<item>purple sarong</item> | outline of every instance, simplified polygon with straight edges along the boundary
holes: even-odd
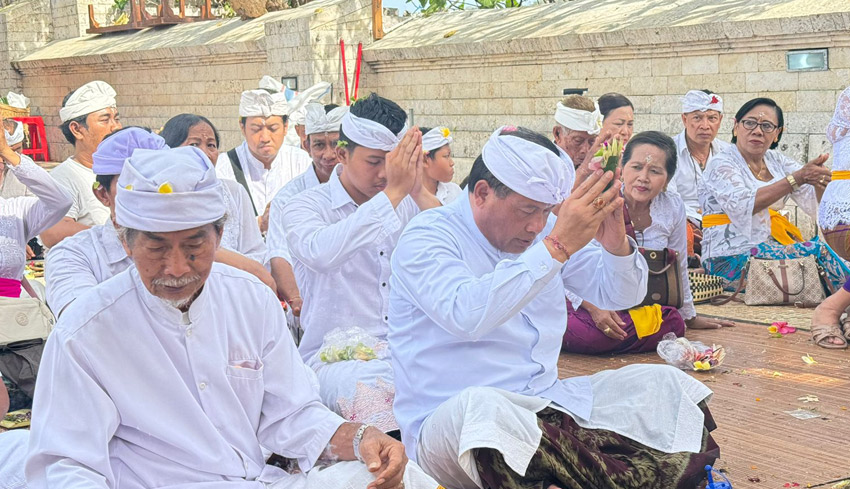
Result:
[[[666,333],[673,332],[678,337],[685,336],[685,322],[676,308],[666,306],[662,306],[662,323],[657,333],[638,339],[633,320],[627,311],[616,312],[626,325],[622,329],[627,335],[626,339],[621,341],[609,337],[597,328],[589,312],[581,308],[577,312],[568,302],[568,323],[566,332],[563,338],[562,351],[585,354],[606,354],[613,353],[617,354],[646,352],[655,351],[658,344]]]

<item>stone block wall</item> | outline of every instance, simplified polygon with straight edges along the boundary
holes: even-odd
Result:
[[[306,88],[320,81],[333,83],[333,94],[329,101],[342,105],[345,101],[340,55],[339,40],[345,40],[347,70],[350,84],[352,83],[355,67],[358,42],[362,42],[365,47],[372,43],[371,22],[371,0],[351,0],[320,7],[314,7],[310,4],[301,8],[315,8],[315,16],[266,24],[266,42],[270,74],[277,76],[297,76],[300,90]],[[361,73],[361,88],[363,85],[363,77]],[[366,70],[364,61],[362,70]],[[364,94],[364,90],[360,90],[359,94]]]
[[[52,25],[50,15],[50,0],[24,0],[0,9],[0,92],[4,97],[9,90],[20,92],[22,88],[20,75],[11,67],[11,62],[21,58],[50,41]]]
[[[93,4],[95,19],[102,25],[108,25],[114,20],[118,13],[113,8],[113,0],[53,0],[53,10],[52,14],[54,27],[53,40],[71,39],[85,35],[89,26],[88,9],[89,4]]]
[[[147,126],[157,130],[171,117],[180,113],[197,113],[208,117],[222,134],[222,151],[234,147],[242,139],[238,124],[239,94],[244,90],[256,87],[258,81],[266,71],[265,52],[261,44],[251,42],[227,45],[225,51],[212,46],[196,46],[181,48],[179,59],[164,56],[157,50],[140,53],[118,53],[102,56],[69,59],[29,61],[17,64],[23,73],[23,89],[32,100],[33,112],[44,116],[52,159],[59,162],[74,151],[61,134],[58,114],[62,99],[70,91],[90,81],[99,79],[110,83],[118,93],[117,102],[124,124]]]
[[[785,111],[786,128],[779,149],[801,161],[832,150],[823,132],[831,117],[839,93],[850,84],[850,36],[840,25],[829,32],[753,37],[742,42],[707,40],[681,35],[689,42],[653,44],[638,38],[625,46],[613,41],[611,47],[595,38],[568,42],[589,47],[553,48],[569,43],[559,38],[518,39],[508,44],[482,38],[473,43],[433,43],[428,46],[381,49],[381,41],[365,52],[370,65],[364,81],[366,87],[394,100],[413,112],[416,125],[445,125],[453,129],[457,180],[463,179],[490,133],[502,124],[521,125],[551,135],[555,107],[565,88],[588,88],[587,95],[595,98],[607,92],[619,92],[629,97],[636,107],[635,131],[660,130],[672,135],[682,131],[680,97],[690,89],[711,89],[724,97],[726,112],[719,136],[729,141],[734,114],[745,101],[758,96],[773,97]],[[829,72],[786,72],[785,55],[788,49],[829,47]],[[663,30],[665,38],[677,38],[674,28]],[[754,23],[751,31],[761,32]]]

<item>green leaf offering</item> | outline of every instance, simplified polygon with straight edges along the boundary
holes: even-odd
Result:
[[[603,158],[602,167],[603,171],[613,173],[617,168],[619,164],[621,155],[623,148],[622,142],[618,139],[614,139],[610,144],[608,142],[604,142],[602,147],[595,155]],[[605,189],[606,191],[615,183],[613,181],[607,185]]]

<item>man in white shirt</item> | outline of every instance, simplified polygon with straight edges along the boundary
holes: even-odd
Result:
[[[709,90],[690,90],[682,99],[682,121],[685,129],[674,138],[678,151],[678,161],[676,173],[666,189],[678,193],[684,202],[689,226],[689,256],[701,255],[702,221],[698,190],[704,171],[710,159],[731,145],[716,138],[723,118],[723,99]]]
[[[341,121],[339,158],[341,163],[332,174],[328,183],[309,189],[295,197],[285,206],[283,223],[297,281],[305,299],[301,314],[304,335],[299,346],[302,358],[318,372],[323,402],[345,418],[366,420],[387,431],[396,430],[396,424],[392,414],[393,381],[392,368],[387,358],[359,361],[343,358],[320,359],[324,347],[369,346],[371,341],[382,341],[386,337],[390,258],[401,231],[410,219],[421,210],[439,206],[437,198],[422,188],[420,175],[422,166],[421,132],[415,128],[406,131],[406,114],[398,105],[374,94],[353,104]],[[322,345],[331,332],[341,337],[342,344]],[[360,332],[368,338],[355,339]],[[381,353],[380,348],[373,348],[376,355]]]
[[[74,145],[74,154],[50,172],[51,176],[68,189],[73,199],[73,205],[63,220],[40,235],[42,241],[46,247],[51,248],[64,239],[90,227],[106,223],[109,219],[109,209],[97,199],[92,190],[95,178],[92,168],[92,155],[105,136],[122,127],[119,113],[116,105],[116,93],[110,85],[102,81],[91,81],[66,96],[60,110],[61,130],[68,142]]]
[[[403,446],[376,429],[346,422],[320,404],[311,371],[301,361],[286,329],[283,314],[272,291],[253,276],[228,266],[213,263],[227,215],[222,190],[209,159],[196,147],[152,151],[138,150],[127,160],[118,181],[115,211],[120,237],[135,266],[100,285],[70,306],[47,342],[33,410],[33,421],[26,472],[30,489],[54,487],[137,489],[153,487],[208,488],[288,488],[367,487],[371,489],[391,489],[404,486],[436,488],[436,483],[412,465],[406,470]],[[296,460],[304,473],[288,474],[265,463],[264,448]],[[364,461],[338,463],[324,470],[310,470],[322,456],[338,461]]]
[[[94,194],[110,211],[110,220],[105,224],[94,226],[64,240],[52,249],[47,256],[45,268],[46,298],[51,308],[58,317],[70,303],[98,284],[129,268],[133,264],[117,234],[115,222],[115,201],[117,180],[126,160],[138,149],[154,150],[168,148],[162,137],[151,133],[149,129],[131,126],[120,129],[106,137],[92,156],[96,183]],[[259,263],[237,252],[220,247],[216,253],[216,261],[247,271],[269,284],[273,283],[264,267]],[[239,216],[228,217],[235,219]]]
[[[619,186],[604,190],[618,175],[597,168],[569,194],[572,184],[555,146],[541,135],[522,128],[503,127],[493,134],[471,169],[468,195],[443,208],[418,215],[404,231],[392,259],[389,338],[396,378],[395,412],[409,457],[445,485],[456,489],[540,487],[625,488],[694,488],[704,475],[703,467],[718,455],[705,447],[704,421],[710,423],[698,404],[712,393],[707,387],[677,369],[658,365],[637,365],[584,377],[559,379],[558,358],[567,320],[566,288],[615,311],[636,305],[646,293],[647,267],[634,242],[625,235]]]
[[[578,95],[570,95],[562,101],[558,102],[554,116],[555,122],[553,133],[555,144],[566,153],[575,168],[582,164],[600,132],[602,119],[601,113],[591,98]]]
[[[23,466],[26,460],[26,453],[29,436],[28,430],[14,430],[4,433],[0,433],[0,489],[27,489]],[[9,397],[7,389],[0,373],[0,419],[6,416],[9,409]]]
[[[268,209],[274,196],[287,183],[311,166],[311,157],[302,149],[282,144],[287,130],[290,107],[283,93],[270,94],[267,90],[258,89],[243,92],[239,108],[240,126],[244,139],[243,143],[235,148],[220,155],[216,165],[216,172],[219,178],[234,180],[245,186],[251,198],[261,231],[264,235],[268,228]]]
[[[288,201],[305,190],[327,182],[334,168],[338,163],[337,146],[341,121],[348,108],[331,104],[323,106],[317,103],[310,103],[305,108],[305,147],[312,159],[312,166],[283,187],[272,200],[269,215],[269,230],[267,234],[267,262],[277,285],[279,297],[291,306],[294,316],[300,316],[302,301],[291,264],[292,260],[287,246],[283,223],[285,216],[283,209]]]

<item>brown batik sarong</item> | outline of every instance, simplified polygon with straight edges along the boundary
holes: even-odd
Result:
[[[538,413],[538,423],[543,432],[540,446],[531,460],[524,476],[517,475],[505,462],[500,452],[487,448],[478,449],[475,456],[476,465],[485,489],[547,489],[551,484],[564,489],[695,489],[705,478],[705,466],[713,463],[719,456],[719,448],[709,434],[716,426],[705,404],[701,403],[705,418],[702,448],[700,453],[680,452],[671,454],[652,449],[611,431],[581,428],[570,416],[549,407]]]

